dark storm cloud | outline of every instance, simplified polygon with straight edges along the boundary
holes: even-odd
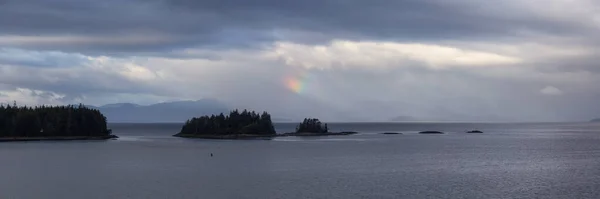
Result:
[[[72,51],[82,51],[117,55],[122,53],[168,51],[175,49],[198,46],[220,48],[258,47],[265,42],[277,40],[290,40],[308,43],[326,42],[332,39],[349,39],[353,40],[370,39],[374,40],[425,41],[449,39],[460,40],[509,39],[515,35],[515,29],[524,27],[538,31],[555,34],[566,34],[581,28],[565,23],[551,23],[542,19],[510,17],[510,9],[505,12],[506,16],[488,15],[479,10],[481,3],[470,4],[466,1],[416,0],[373,0],[369,1],[359,0],[307,0],[303,1],[279,0],[142,0],[107,0],[103,1],[87,0],[5,0],[0,9],[0,35],[15,35],[35,37],[46,37],[73,36],[84,37],[74,41],[61,40],[56,38],[43,41],[3,43],[21,48]],[[131,39],[118,40],[124,37],[131,37]]]
[[[366,1],[360,0],[335,1],[331,0],[282,1],[274,0],[243,1],[235,0],[213,1],[169,0],[170,4],[185,10],[205,12],[217,11],[228,18],[230,22],[261,28],[285,28],[321,32],[327,32],[343,36],[353,36],[358,37],[362,36],[413,39],[430,39],[468,37],[487,34],[494,35],[506,33],[505,24],[488,24],[490,18],[475,17],[474,13],[469,13],[466,8],[451,4],[444,3],[440,1],[402,0],[397,1],[381,0]]]

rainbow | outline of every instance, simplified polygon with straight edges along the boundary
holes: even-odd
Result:
[[[304,90],[305,86],[302,81],[297,78],[292,77],[288,77],[287,79],[286,77],[285,83],[286,87],[296,93],[300,93]]]
[[[292,75],[288,76],[284,79],[284,83],[286,88],[296,93],[300,94],[306,92],[309,86],[310,81],[311,83],[310,76],[306,73],[297,73],[296,75]]]

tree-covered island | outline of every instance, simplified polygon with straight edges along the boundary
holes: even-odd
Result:
[[[19,106],[15,105],[0,105],[0,142],[7,141],[29,141],[52,140],[103,140],[113,138],[117,138],[107,127],[106,117],[98,110],[88,108],[82,105],[76,107],[72,105],[66,106],[39,106],[33,107]]]
[[[191,119],[185,122],[180,132],[174,135],[175,137],[214,139],[269,139],[280,136],[313,136],[336,135],[349,135],[356,132],[345,132],[333,133],[328,131],[327,124],[323,124],[317,119],[306,119],[297,127],[296,132],[280,134],[277,134],[272,123],[270,114],[266,112],[259,114],[253,111],[244,110],[241,112],[235,110],[226,115],[223,114],[197,117]]]
[[[217,139],[247,139],[268,138],[276,136],[276,132],[272,123],[270,114],[266,112],[259,114],[253,111],[242,110],[241,114],[238,110],[233,110],[227,116],[222,113],[218,115],[204,116],[193,118],[185,122],[180,132],[174,136],[179,137],[194,138]]]

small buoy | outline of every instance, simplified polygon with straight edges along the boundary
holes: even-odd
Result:
[[[211,152],[210,156],[213,157],[213,154]]]

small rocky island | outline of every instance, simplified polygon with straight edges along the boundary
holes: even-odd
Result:
[[[107,126],[106,117],[98,110],[88,108],[80,104],[78,107],[72,105],[66,106],[39,106],[35,107],[19,106],[15,105],[0,105],[0,142],[17,141],[33,141],[56,140],[104,140],[113,138],[117,138]]]
[[[598,118],[590,120],[590,122],[596,123],[600,123],[600,118]]]
[[[437,131],[423,131],[419,132],[419,134],[445,134],[443,132]]]
[[[270,139],[274,137],[295,136],[318,136],[341,135],[349,135],[357,133],[355,132],[329,132],[327,125],[322,123],[317,119],[311,118],[307,118],[301,123],[297,127],[295,132],[279,134],[276,133],[269,113],[264,112],[260,115],[253,111],[242,110],[241,114],[238,110],[234,110],[227,115],[222,114],[218,115],[204,116],[197,118],[193,118],[187,121],[183,126],[180,132],[174,135],[175,137],[213,139]]]
[[[282,136],[324,136],[345,135],[350,135],[358,133],[356,132],[330,132],[326,123],[324,124],[317,119],[315,118],[305,118],[302,123],[301,123],[296,127],[296,131],[291,133],[286,133],[279,135]]]
[[[465,132],[467,133],[484,133],[482,131],[478,130],[472,130],[470,131]]]

